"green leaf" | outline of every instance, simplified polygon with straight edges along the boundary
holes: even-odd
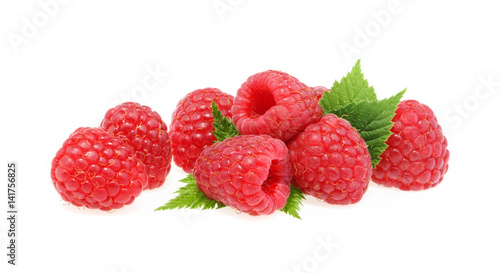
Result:
[[[381,100],[363,101],[349,104],[331,112],[336,115],[349,121],[353,127],[357,129],[367,145],[371,158],[371,163],[374,168],[380,160],[380,156],[387,147],[387,144],[385,143],[392,133],[390,130],[392,128],[393,124],[392,120],[398,105],[402,98],[406,90],[406,89],[389,98]]]
[[[192,209],[200,209],[204,210],[209,209],[217,209],[226,207],[226,205],[208,198],[198,189],[196,182],[192,174],[190,174],[185,178],[179,181],[187,184],[175,192],[178,195],[162,206],[158,207],[155,211],[162,210],[185,209],[183,208]],[[298,213],[302,204],[302,202],[305,198],[304,194],[298,189],[291,185],[290,194],[285,207],[280,210],[296,218],[301,219]]]
[[[211,209],[218,209],[226,206],[219,202],[210,199],[203,194],[198,188],[195,180],[192,174],[190,174],[185,178],[179,181],[187,184],[175,192],[178,195],[172,199],[162,206],[158,207],[155,211],[160,210],[167,210],[188,208],[189,209],[197,209],[201,208],[202,210]]]
[[[406,89],[387,99],[378,100],[373,87],[369,85],[361,71],[360,60],[358,60],[350,72],[339,82],[335,81],[330,91],[324,93],[319,103],[322,106],[324,114],[332,113],[349,121],[353,127],[357,129],[367,145],[371,158],[371,163],[374,168],[380,160],[380,154],[388,147],[385,143],[392,133],[390,130],[393,124],[392,119],[395,115],[395,111],[404,94]]]
[[[323,94],[322,98],[319,102],[325,113],[330,113],[352,103],[376,100],[377,98],[373,87],[368,85],[368,81],[364,79],[364,75],[361,71],[360,60],[358,60],[350,72],[339,82],[335,81],[330,91]]]
[[[280,210],[298,219],[302,219],[299,215],[300,208],[302,205],[302,201],[306,199],[302,191],[292,185],[290,189],[290,194],[287,200],[287,202],[285,206]]]
[[[212,112],[214,119],[213,125],[214,127],[214,135],[217,139],[218,141],[222,141],[228,138],[233,137],[240,134],[232,121],[223,115],[214,101],[212,101]]]

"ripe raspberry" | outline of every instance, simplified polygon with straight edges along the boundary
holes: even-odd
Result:
[[[166,178],[171,168],[171,160],[172,160],[170,139],[168,133],[167,126],[156,111],[152,111],[150,107],[141,105],[133,102],[126,102],[108,110],[104,118],[101,123],[101,127],[105,130],[115,135],[123,138],[125,142],[129,143],[135,151],[137,158],[145,164],[148,175],[148,189],[154,189],[159,187],[164,184]]]
[[[389,147],[381,154],[381,160],[373,171],[372,181],[390,187],[394,187],[404,190],[421,190],[433,187],[440,183],[448,169],[448,162],[450,153],[447,149],[447,141],[437,120],[433,112],[429,107],[414,100],[406,100],[399,104],[393,119],[394,124],[391,130],[392,134],[386,142]]]
[[[352,204],[358,202],[362,197],[367,188],[372,172],[370,155],[364,140],[360,136],[356,129],[351,126],[349,122],[332,114],[327,114],[318,122],[309,126],[288,143],[289,152],[294,176],[293,184],[307,194],[312,195],[331,204]]]
[[[82,127],[73,132],[58,151],[52,162],[51,171],[51,178],[53,183],[63,200],[77,206],[84,206],[90,208],[95,208],[105,211],[116,209],[132,203],[135,199],[147,185],[147,175],[144,164],[136,157],[133,148],[121,139],[99,128],[88,128]]]
[[[233,120],[237,128],[241,134],[266,134],[279,139],[286,141],[290,139],[301,131],[310,124],[318,121],[322,115],[322,110],[314,94],[307,86],[288,74],[277,71],[269,70],[252,76],[240,87],[235,98],[233,108]]]
[[[311,89],[315,95],[318,100],[319,101],[322,97],[323,93],[326,92],[330,91],[331,90],[323,86],[317,86],[315,87],[311,87]]]
[[[221,91],[216,88],[206,88],[196,90],[188,94],[182,99],[178,103],[172,117],[172,121],[169,134],[172,142],[174,162],[186,172],[191,174],[196,160],[204,148],[211,145],[217,140],[213,133],[214,128],[212,124],[214,121],[211,104],[212,100],[215,102],[224,116],[231,118],[231,109],[234,97]]]
[[[209,198],[251,215],[259,215],[270,214],[284,207],[290,192],[291,169],[286,145],[281,141],[266,135],[240,135],[214,144],[203,151],[196,162],[193,174],[197,183],[198,188]]]

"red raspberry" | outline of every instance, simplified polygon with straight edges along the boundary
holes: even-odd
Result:
[[[330,89],[323,86],[318,86],[314,87],[311,87],[311,89],[315,95],[318,100],[319,101],[322,97],[323,93],[326,92],[330,91]]]
[[[193,174],[200,190],[209,198],[251,215],[259,215],[270,214],[284,207],[290,192],[291,171],[287,148],[283,142],[266,135],[259,136],[253,135],[240,135],[214,144],[203,151],[196,162]]]
[[[404,190],[421,190],[433,187],[440,183],[448,169],[448,162],[450,153],[447,149],[447,141],[437,120],[433,112],[429,107],[414,100],[407,100],[401,102],[398,106],[396,113],[392,121],[395,122],[391,130],[392,134],[386,142],[389,147],[382,153],[380,161],[373,172],[372,180],[377,183],[390,187],[394,187]]]
[[[51,178],[56,189],[64,200],[74,205],[100,209],[106,211],[119,208],[132,203],[135,199],[147,185],[147,175],[144,164],[136,157],[133,148],[120,138],[116,137],[100,128],[77,128],[69,137],[58,151],[52,162],[51,171]]]
[[[234,97],[221,91],[216,88],[206,88],[196,90],[188,94],[182,99],[178,103],[172,116],[171,131],[169,132],[172,142],[174,162],[186,172],[191,174],[196,160],[204,148],[211,145],[217,140],[213,133],[214,128],[212,124],[214,121],[211,104],[212,100],[215,102],[224,116],[231,118],[231,109]]]
[[[157,112],[152,111],[150,107],[141,105],[133,102],[126,102],[108,110],[104,118],[101,123],[101,127],[105,130],[117,136],[121,137],[134,148],[137,158],[145,164],[148,175],[148,189],[154,189],[163,185],[167,176],[170,171],[172,158],[171,151],[171,145],[167,127]]]
[[[322,115],[322,109],[312,91],[304,84],[286,73],[270,70],[252,76],[240,87],[235,98],[233,108],[233,120],[237,128],[241,134],[266,134],[279,139],[286,141],[290,139],[301,131],[310,124],[318,121]]]
[[[331,114],[327,114],[318,122],[309,126],[288,143],[289,152],[294,176],[293,184],[305,193],[312,195],[331,204],[352,204],[358,202],[362,197],[367,188],[372,172],[370,155],[364,140],[360,136],[356,129],[352,127],[348,121]]]

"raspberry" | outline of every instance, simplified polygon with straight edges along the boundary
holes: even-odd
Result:
[[[326,92],[330,91],[331,90],[323,86],[317,86],[315,87],[311,87],[312,92],[314,93],[318,101],[322,98],[323,93]]]
[[[266,135],[240,135],[214,144],[203,151],[196,162],[193,174],[197,183],[198,188],[209,198],[251,215],[261,215],[270,214],[284,207],[290,192],[291,169],[286,145],[281,141]]]
[[[318,121],[322,115],[322,110],[314,94],[307,86],[288,74],[277,71],[269,70],[252,76],[240,87],[235,98],[233,108],[233,120],[237,128],[241,134],[266,134],[279,139],[286,141],[290,139],[301,131],[310,124]]]
[[[326,114],[319,122],[312,124],[288,143],[288,147],[294,176],[293,184],[304,192],[332,204],[352,204],[358,202],[362,197],[367,188],[370,177],[372,173],[370,156],[365,143],[355,128],[353,128],[347,120],[341,119],[332,114]]]
[[[52,162],[51,171],[51,178],[53,183],[63,200],[75,205],[106,211],[119,208],[132,203],[147,185],[147,175],[144,164],[136,157],[133,148],[122,139],[112,135],[100,128],[90,128],[82,127],[73,132],[58,151]]]
[[[108,110],[104,118],[101,123],[101,127],[105,130],[115,135],[123,138],[125,142],[129,143],[135,151],[136,157],[144,163],[148,174],[148,189],[154,189],[159,187],[164,184],[166,178],[171,168],[171,145],[167,127],[157,112],[152,111],[150,107],[141,105],[133,102],[126,102]]]
[[[212,100],[216,103],[223,115],[229,118],[231,117],[231,109],[234,97],[221,91],[216,88],[206,88],[196,90],[188,94],[182,99],[178,103],[172,117],[172,121],[169,132],[172,143],[173,151],[172,151],[175,164],[183,169],[186,173],[192,173],[195,162],[204,148],[211,145],[217,140],[213,133],[214,128],[212,124],[214,121],[211,104]]]
[[[448,162],[450,153],[447,149],[447,140],[442,131],[432,110],[426,105],[414,100],[406,100],[399,103],[393,120],[394,124],[391,130],[392,134],[386,142],[388,148],[382,153],[380,161],[373,172],[372,180],[377,183],[389,187],[394,187],[404,190],[421,190],[433,187],[440,183],[448,169]]]

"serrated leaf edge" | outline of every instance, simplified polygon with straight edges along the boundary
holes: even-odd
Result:
[[[302,219],[299,214],[300,208],[301,207],[303,206],[302,201],[305,200],[305,196],[303,192],[299,189],[292,185],[291,184],[290,190],[290,194],[287,200],[285,207],[283,207],[280,211],[292,216],[293,217],[298,219]]]

